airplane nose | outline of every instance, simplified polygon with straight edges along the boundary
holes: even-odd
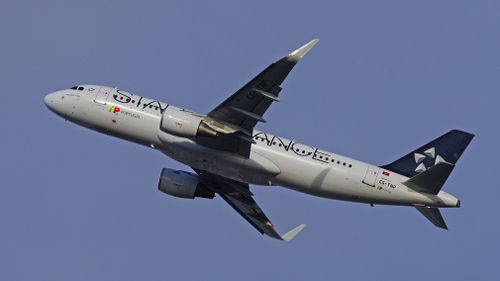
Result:
[[[44,102],[47,107],[49,106],[50,102],[50,93],[48,96],[47,94],[44,98]]]
[[[44,102],[47,107],[51,110],[54,111],[54,107],[56,99],[56,97],[57,93],[50,93],[44,97]]]

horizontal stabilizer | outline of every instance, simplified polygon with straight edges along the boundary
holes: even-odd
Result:
[[[416,191],[426,193],[437,195],[440,190],[444,184],[454,167],[454,165],[446,162],[441,162],[416,175],[403,183],[403,184]]]
[[[306,224],[302,224],[289,231],[285,234],[280,237],[285,241],[290,241],[300,232],[306,227]]]
[[[430,221],[436,226],[440,228],[445,229],[447,230],[448,228],[438,208],[418,207],[415,208],[421,213]]]

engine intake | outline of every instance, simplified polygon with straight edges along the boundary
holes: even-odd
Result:
[[[214,192],[207,188],[204,183],[200,181],[198,175],[184,171],[170,169],[168,168],[163,168],[160,177],[158,185],[159,190],[169,195],[182,198],[193,199],[196,197],[212,199],[214,196]]]
[[[160,125],[160,129],[165,132],[174,135],[182,137],[194,138],[198,136],[216,136],[217,132],[208,126],[204,121],[204,117],[196,115],[191,112],[182,110],[171,106],[169,106],[163,112],[161,121]]]

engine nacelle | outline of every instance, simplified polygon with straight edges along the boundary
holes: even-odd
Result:
[[[205,186],[205,184],[200,181],[198,176],[195,174],[183,171],[176,170],[165,168],[163,168],[160,177],[158,185],[159,190],[165,193],[176,197],[192,199],[196,197],[207,198],[212,199],[214,196],[214,192],[213,192]]]
[[[195,115],[191,112],[182,110],[171,106],[169,106],[163,112],[161,121],[160,125],[160,129],[165,132],[177,136],[190,138],[194,138],[198,136],[216,136],[217,132],[210,128],[204,121],[204,117]]]

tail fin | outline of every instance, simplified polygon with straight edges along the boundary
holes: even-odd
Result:
[[[475,135],[458,130],[452,130],[447,133],[410,153],[395,161],[382,167],[383,168],[403,175],[407,177],[411,178],[429,169],[439,163],[443,162],[454,165],[458,160]],[[440,171],[443,168],[439,168]]]
[[[418,207],[415,208],[421,213],[430,221],[436,226],[440,228],[445,229],[447,230],[448,228],[438,208]]]

